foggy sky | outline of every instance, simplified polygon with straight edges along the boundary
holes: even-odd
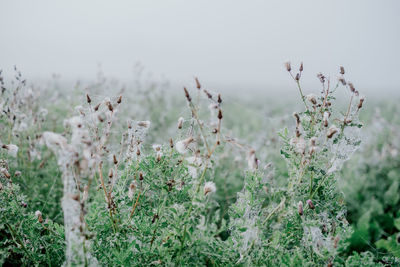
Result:
[[[400,1],[337,0],[323,1],[249,1],[195,0],[95,1],[16,1],[0,0],[0,67],[9,75],[15,63],[28,78],[49,78],[53,72],[66,79],[94,79],[100,62],[105,74],[123,79],[130,78],[134,64],[140,62],[155,75],[163,75],[174,83],[186,84],[196,75],[205,83],[214,86],[238,88],[256,88],[263,89],[284,87],[291,84],[282,64],[289,59],[294,65],[303,60],[305,68],[304,80],[307,85],[316,85],[315,74],[320,71],[335,76],[340,65],[345,66],[349,78],[360,88],[379,90],[400,89],[400,70],[398,66],[400,59]]]

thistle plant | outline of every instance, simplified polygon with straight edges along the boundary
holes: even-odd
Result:
[[[167,108],[164,101],[150,93],[137,114],[124,112],[130,108],[134,96],[121,89],[113,98],[100,95],[117,83],[107,83],[105,77],[99,75],[97,83],[86,88],[73,112],[64,121],[64,130],[32,124],[27,131],[17,131],[12,118],[19,122],[26,101],[31,103],[27,110],[35,110],[30,117],[45,119],[35,98],[27,100],[17,93],[0,102],[7,112],[3,112],[1,123],[8,126],[1,129],[0,191],[2,218],[0,230],[1,262],[6,264],[84,266],[203,266],[342,266],[379,265],[378,258],[370,252],[353,253],[349,244],[352,240],[354,227],[349,225],[345,199],[338,185],[344,174],[343,165],[358,148],[361,142],[360,130],[363,126],[359,119],[365,101],[353,84],[345,79],[345,69],[341,67],[336,82],[321,74],[316,75],[322,87],[319,93],[305,95],[301,81],[304,70],[303,63],[295,74],[289,62],[286,68],[296,85],[303,108],[293,114],[292,123],[278,133],[280,140],[280,159],[259,151],[261,145],[275,137],[258,137],[256,141],[236,138],[228,123],[235,116],[226,111],[221,95],[207,89],[195,77],[193,90],[186,86],[183,91],[186,108],[170,111],[176,118],[169,128],[160,130],[169,119],[159,114],[169,111],[160,109],[149,115],[159,99],[162,108]],[[61,208],[63,215],[62,224],[54,223],[44,209],[30,209],[31,202],[18,187],[19,178],[29,174],[41,177],[41,169],[56,163],[61,174],[52,176],[55,185],[62,188]],[[43,159],[36,169],[22,161],[27,143],[31,152],[33,147]],[[395,255],[393,232],[391,237],[376,245],[377,249],[386,249]],[[343,110],[336,98],[337,94],[347,94],[349,98]],[[264,148],[270,153],[279,146],[275,139],[273,146]],[[396,187],[392,185],[385,195],[394,196]],[[33,166],[41,161],[30,152]]]

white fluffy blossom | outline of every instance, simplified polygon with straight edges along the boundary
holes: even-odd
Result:
[[[177,151],[181,154],[186,154],[188,149],[189,144],[193,142],[195,140],[191,137],[188,138],[177,142],[176,141],[175,147]]]
[[[8,144],[10,145],[5,145],[2,147],[6,149],[7,151],[8,149],[8,154],[13,157],[15,158],[17,156],[18,150],[18,146],[13,144]]]
[[[204,186],[204,194],[207,195],[209,193],[215,193],[216,191],[216,186],[214,182],[209,182],[211,181],[207,182],[206,182]]]

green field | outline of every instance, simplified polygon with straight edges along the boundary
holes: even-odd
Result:
[[[100,75],[96,81],[76,83],[72,86],[61,84],[56,80],[40,83],[27,82],[18,71],[12,79],[3,78],[0,99],[0,265],[7,266],[214,266],[400,266],[400,110],[397,99],[371,96],[348,81],[346,74],[337,72],[338,80],[319,75],[313,94],[303,93],[301,78],[296,79],[297,67],[288,76],[288,87],[292,86],[292,93],[284,97],[259,93],[244,97],[239,92],[222,94],[204,87],[197,80],[183,89],[137,76],[134,83],[124,84]]]

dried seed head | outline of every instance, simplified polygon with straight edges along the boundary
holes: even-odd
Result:
[[[204,195],[206,195],[210,193],[215,193],[216,191],[216,186],[214,182],[206,182],[203,189],[204,191]]]
[[[316,146],[316,142],[317,138],[316,137],[312,137],[310,140],[311,147],[312,146]]]
[[[300,133],[299,127],[296,127],[295,134],[296,132],[296,136],[298,139],[301,135],[301,131]]]
[[[286,70],[289,72],[291,71],[291,66],[290,62],[286,62],[285,65]]]
[[[363,103],[365,99],[365,97],[361,96],[363,97],[360,97],[358,106],[356,107],[359,109],[361,109],[363,105]]]
[[[115,153],[113,156],[113,161],[114,165],[117,165],[118,163]]]
[[[303,62],[301,62],[299,69],[300,72],[304,71],[303,70]]]
[[[327,134],[327,138],[330,138],[328,139],[332,138],[335,133],[337,133],[339,129],[334,125],[332,125],[328,130]]]
[[[249,169],[254,171],[258,169],[258,160],[256,156],[254,148],[253,150],[252,148],[249,152],[247,159],[248,161],[248,167]]]
[[[139,127],[148,128],[150,127],[151,122],[149,121],[141,121],[137,122],[137,124]]]
[[[122,100],[122,95],[120,95],[117,100],[117,104],[121,104]]]
[[[315,209],[315,207],[312,201],[310,200],[312,199],[308,199],[306,202],[309,208],[311,209]]]
[[[300,75],[298,72],[295,77],[295,80],[298,81],[300,80]]]
[[[173,140],[171,137],[169,141],[170,141],[170,148],[173,148],[174,146]]]
[[[113,112],[113,107],[110,101],[109,100],[106,104],[110,112]]]
[[[43,223],[43,219],[42,214],[38,209],[35,213],[35,215],[37,218],[39,222],[39,223]]]
[[[345,79],[342,77],[338,79],[340,83],[344,86],[346,86],[346,84],[347,84]]]
[[[100,115],[97,116],[97,117],[100,123],[103,123],[105,119]]]
[[[177,151],[181,154],[185,154],[187,151],[187,149],[190,143],[192,143],[194,141],[193,137],[189,137],[189,138],[176,142],[176,144],[175,146]]]
[[[138,146],[136,153],[137,156],[140,156],[141,154],[140,148]]]
[[[298,204],[298,212],[300,216],[303,215],[303,205],[302,201],[299,201]]]
[[[156,158],[157,162],[161,161],[161,159],[163,155],[164,154],[160,151],[159,150],[156,154]]]
[[[130,199],[132,200],[134,196],[134,193],[136,188],[136,184],[132,182],[129,187],[128,194],[129,199]]]
[[[355,92],[355,88],[353,84],[354,83],[348,82],[348,85],[350,89],[350,91],[354,93]]]
[[[187,89],[185,88],[187,87],[184,87],[185,97],[186,97],[188,102],[191,102],[191,98]]]
[[[108,177],[111,179],[113,176],[113,169],[109,169]]]
[[[344,75],[345,73],[344,67],[342,66],[340,66],[340,74]]]
[[[325,83],[325,77],[322,73],[318,73],[317,76],[321,83]]]
[[[323,120],[325,128],[326,127],[328,127],[328,118],[330,117],[330,113],[327,111],[325,111],[323,115]]]
[[[161,151],[161,145],[157,144],[153,144],[152,147],[155,152],[157,152]]]
[[[1,173],[8,179],[12,178],[11,177],[11,176],[7,169],[5,168],[0,168],[0,173]]]
[[[314,94],[310,94],[306,96],[307,100],[311,102],[314,106],[315,105],[317,104],[316,96]]]
[[[90,104],[92,100],[91,99],[89,95],[87,93],[86,95],[87,103],[89,103]]]
[[[212,95],[206,90],[205,89],[203,90],[205,94],[206,94],[209,99],[212,99]]]
[[[200,90],[201,89],[201,85],[197,77],[195,77],[196,87],[196,88]]]
[[[17,155],[19,147],[13,144],[8,144],[10,145],[2,145],[2,148],[8,150],[8,154],[13,157],[15,158]]]
[[[182,129],[183,124],[184,120],[183,116],[182,118],[181,116],[178,120],[178,129]]]
[[[139,172],[139,180],[142,181],[144,179],[143,174],[142,172]]]

